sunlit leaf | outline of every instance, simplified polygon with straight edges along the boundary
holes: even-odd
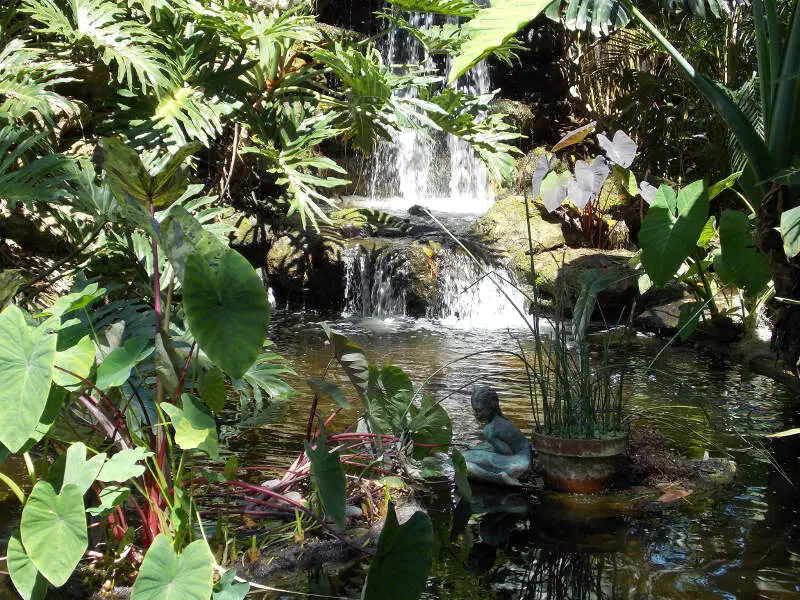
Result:
[[[197,540],[188,545],[180,555],[176,553],[169,538],[163,534],[159,534],[148,550],[133,586],[130,600],[210,600],[213,588],[213,559],[206,540]]]
[[[97,387],[104,391],[110,388],[122,386],[128,380],[134,367],[150,355],[153,351],[153,347],[148,345],[151,339],[151,335],[143,334],[129,339],[120,347],[115,349],[108,354],[97,369]]]
[[[13,452],[19,451],[33,433],[46,406],[52,380],[57,338],[55,331],[59,328],[59,317],[52,317],[37,326],[29,326],[22,310],[10,304],[0,315],[0,407],[0,442]]]
[[[133,478],[141,476],[145,470],[145,466],[141,462],[146,458],[154,454],[140,447],[119,451],[107,460],[97,477],[98,480],[105,482],[116,482],[121,483]]]
[[[632,164],[637,152],[637,148],[636,144],[625,132],[618,130],[611,140],[603,134],[598,134],[597,138],[600,145],[603,149],[607,158],[620,167],[627,169]]]
[[[87,524],[82,492],[75,484],[65,485],[58,495],[48,481],[38,481],[28,498],[22,514],[20,529],[22,542],[28,555],[34,563],[38,571],[56,587],[61,587],[67,581],[82,557],[88,546]]]
[[[216,460],[219,456],[216,422],[205,407],[188,394],[182,394],[183,409],[166,402],[160,404],[162,410],[170,416],[175,433],[175,443],[184,450],[193,449],[198,449],[204,452],[211,458]]]
[[[591,133],[593,132],[596,126],[596,122],[593,121],[585,125],[577,128],[564,135],[552,148],[553,153],[581,142]]]
[[[16,590],[24,600],[44,600],[48,587],[47,581],[38,571],[23,547],[19,537],[19,533],[15,532],[9,539],[7,549],[7,563],[9,574]]]

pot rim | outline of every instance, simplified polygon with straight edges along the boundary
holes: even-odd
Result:
[[[549,454],[564,456],[584,457],[589,458],[594,457],[599,458],[617,456],[626,452],[629,435],[628,431],[614,438],[597,438],[589,439],[569,438],[547,435],[533,429],[532,434],[534,445],[537,451]]]

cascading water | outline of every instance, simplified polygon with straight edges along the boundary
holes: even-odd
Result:
[[[472,222],[490,208],[494,200],[485,165],[467,142],[449,134],[411,129],[395,132],[392,142],[380,144],[371,165],[366,197],[353,197],[349,200],[357,205],[378,209],[404,216],[411,205],[420,204],[429,209],[453,231],[465,232],[464,222]],[[447,326],[489,328],[522,326],[525,298],[514,286],[514,273],[504,267],[479,266],[460,251],[441,248],[431,266],[435,281],[423,312],[425,317],[436,320]],[[408,245],[398,244],[378,252],[361,245],[344,251],[345,275],[345,314],[378,317],[405,316],[413,304],[411,314],[420,315],[417,293],[408,291],[415,283],[415,274],[409,263]],[[385,41],[382,51],[385,63],[401,69],[409,65],[423,65],[431,70],[437,67],[418,41],[407,32],[393,27]],[[488,93],[491,86],[488,68],[482,61],[456,83],[456,89],[476,95]],[[431,14],[410,13],[408,22],[417,28],[427,28],[436,24]],[[406,97],[416,93],[413,88],[397,92]],[[450,68],[449,59],[444,72]]]
[[[371,166],[367,203],[372,206],[390,210],[406,210],[414,204],[422,204],[437,212],[476,213],[485,212],[491,205],[493,199],[485,166],[467,142],[449,134],[411,129],[404,129],[394,134],[392,143],[380,145]],[[407,65],[421,64],[433,70],[436,66],[430,57],[426,57],[423,47],[409,33],[394,27],[386,38],[382,51],[386,63],[401,68]],[[482,62],[456,83],[456,88],[471,94],[485,94],[491,89],[488,67]],[[429,14],[411,13],[408,20],[414,27],[425,28],[434,25],[434,16]],[[415,89],[404,89],[397,94],[406,97],[416,94]],[[454,23],[454,18],[448,17],[449,22]]]

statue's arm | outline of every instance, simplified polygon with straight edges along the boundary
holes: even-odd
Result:
[[[495,426],[495,422],[490,422],[484,429],[484,435],[487,440],[498,454],[510,455],[516,454],[515,453],[505,434],[505,428],[501,426]]]

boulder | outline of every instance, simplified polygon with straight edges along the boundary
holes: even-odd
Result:
[[[589,271],[595,270],[600,274],[617,273],[620,279],[598,294],[598,308],[608,322],[616,321],[620,314],[630,308],[637,294],[636,280],[632,276],[634,269],[628,264],[634,253],[624,250],[601,250],[585,248],[564,248],[556,250],[543,252],[536,255],[534,261],[536,272],[536,283],[539,293],[547,299],[559,300],[559,293],[566,293],[567,309],[571,306],[577,298],[581,289],[581,276]]]
[[[310,229],[285,232],[277,237],[267,253],[266,263],[270,284],[277,297],[285,301],[297,301],[319,308],[341,308],[344,288],[342,257],[343,240],[336,230],[323,226],[319,232]]]
[[[493,242],[507,253],[520,281],[531,283],[528,235],[524,197],[517,195],[508,195],[497,200],[490,210],[474,224],[471,232]],[[542,207],[534,203],[530,203],[530,223],[534,252],[561,247],[565,243],[560,223],[556,218],[546,215]]]

